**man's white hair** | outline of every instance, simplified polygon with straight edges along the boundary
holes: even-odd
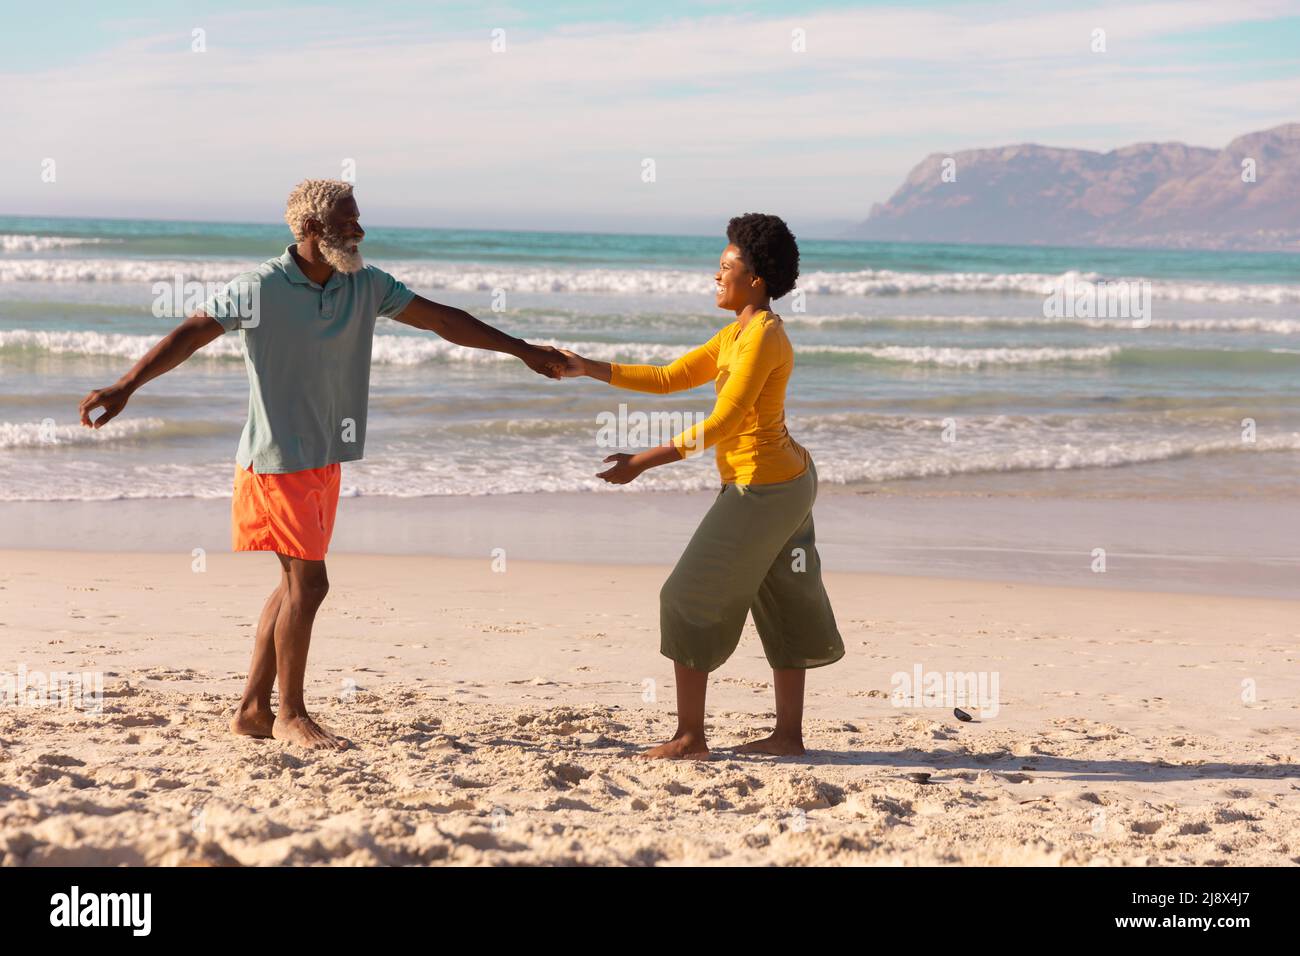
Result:
[[[306,238],[305,226],[308,218],[315,218],[324,224],[335,203],[353,195],[353,185],[344,181],[324,179],[307,179],[295,186],[288,199],[285,214],[285,219],[295,239],[300,241]]]

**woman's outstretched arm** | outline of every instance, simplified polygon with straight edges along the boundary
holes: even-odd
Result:
[[[783,359],[780,340],[765,327],[756,329],[742,345],[726,383],[718,394],[713,412],[706,420],[687,429],[669,443],[635,454],[618,453],[605,459],[606,463],[614,462],[613,467],[597,476],[611,483],[622,484],[630,482],[648,469],[679,460],[712,447],[735,431],[742,423],[747,411],[752,408],[771,373]]]
[[[720,333],[703,345],[680,357],[667,366],[641,365],[629,365],[596,361],[565,351],[569,363],[564,373],[566,377],[587,376],[626,389],[661,394],[694,388],[711,381],[718,375],[716,362],[720,346]]]

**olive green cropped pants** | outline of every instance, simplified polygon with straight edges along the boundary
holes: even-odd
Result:
[[[813,668],[839,661],[845,651],[821,577],[820,559],[816,549],[812,509],[817,493],[817,474],[810,456],[808,469],[799,477],[785,482],[757,485],[724,484],[660,593],[662,654],[683,665],[701,671],[714,671],[735,651],[747,617],[751,611],[768,660],[773,669]]]

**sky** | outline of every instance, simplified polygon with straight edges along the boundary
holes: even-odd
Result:
[[[838,3],[439,3],[380,0],[275,4],[243,0],[37,4],[0,0],[0,214],[277,221],[289,189],[301,178],[354,176],[364,223],[390,225],[650,232],[717,232],[729,216],[748,211],[778,212],[802,235],[834,235],[863,220],[930,153],[1027,142],[1104,151],[1135,142],[1170,141],[1220,148],[1237,135],[1300,120],[1300,0],[1178,0],[1174,2]]]

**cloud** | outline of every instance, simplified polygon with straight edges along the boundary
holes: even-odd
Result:
[[[365,16],[242,14],[206,18],[207,53],[190,53],[190,26],[177,21],[171,33],[145,33],[61,70],[1,74],[0,122],[10,131],[11,148],[0,161],[0,200],[12,208],[111,202],[174,205],[180,217],[201,206],[276,211],[289,186],[304,175],[338,175],[344,157],[356,160],[359,194],[373,207],[460,216],[516,214],[531,224],[548,216],[720,216],[759,203],[806,217],[859,218],[928,152],[1053,137],[1052,144],[1109,148],[1135,140],[1180,138],[1202,145],[1220,145],[1233,135],[1293,118],[1300,87],[1295,76],[1249,79],[1170,60],[1170,38],[1293,14],[1297,5],[1283,2],[1114,4],[1070,12],[1021,3],[936,10],[882,8],[763,19],[726,13],[637,27],[606,23],[541,29],[505,20],[506,51],[492,53],[488,28],[440,34],[423,22],[366,21]],[[40,160],[57,159],[58,183],[39,182]],[[1099,26],[1107,32],[1107,53],[1090,53],[1091,32]],[[658,164],[655,184],[640,181],[641,161],[648,156]],[[791,52],[793,29],[806,30],[807,53]]]

